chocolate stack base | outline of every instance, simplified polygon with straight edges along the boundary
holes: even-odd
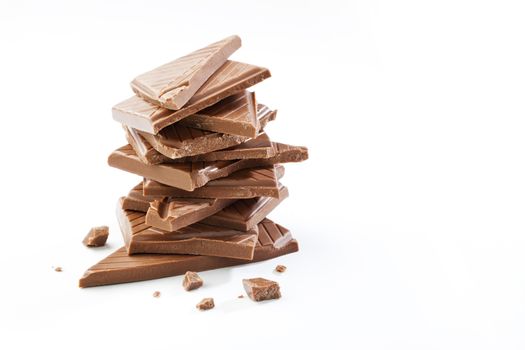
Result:
[[[287,229],[266,217],[289,195],[288,189],[280,181],[284,174],[283,163],[305,161],[308,157],[308,150],[304,147],[272,142],[264,129],[268,123],[276,119],[276,112],[256,101],[255,93],[244,90],[270,77],[269,69],[228,60],[229,56],[241,46],[240,38],[232,36],[138,76],[131,83],[134,96],[113,107],[113,117],[122,124],[128,144],[111,153],[108,159],[109,166],[141,176],[143,180],[118,201],[117,216],[125,245],[87,270],[78,283],[81,288],[154,279],[184,274],[188,271],[201,271],[262,261],[298,251],[298,243]]]

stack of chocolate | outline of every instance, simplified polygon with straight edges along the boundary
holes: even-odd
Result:
[[[263,127],[276,118],[276,111],[256,102],[255,94],[246,89],[270,77],[269,69],[229,60],[229,56],[241,46],[240,37],[232,36],[140,75],[131,82],[134,96],[113,107],[113,118],[122,124],[128,144],[112,152],[108,160],[110,166],[139,175],[143,178],[127,195],[119,200],[117,214],[125,245],[86,271],[79,284],[86,287],[151,279],[183,274],[187,271],[200,271],[264,260],[297,251],[299,246],[288,230],[265,217],[288,195],[288,189],[279,182],[284,173],[282,163],[304,161],[308,156],[307,148],[271,142]]]

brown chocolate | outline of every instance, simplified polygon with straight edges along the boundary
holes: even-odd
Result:
[[[87,235],[85,237],[83,241],[83,244],[89,247],[99,247],[104,246],[107,240],[109,234],[109,230],[108,226],[102,226],[98,227],[95,227],[91,228]]]
[[[120,202],[122,209],[127,210],[138,211],[146,213],[148,210],[152,201],[163,198],[163,196],[143,195],[143,185],[142,180],[139,184],[132,188],[126,197],[121,198],[121,202]]]
[[[238,200],[229,206],[218,212],[215,215],[207,217],[200,222],[203,223],[236,229],[238,230],[247,231],[256,226],[260,222],[288,196],[288,189],[280,184],[279,193],[279,198],[269,197],[260,197]]]
[[[144,164],[138,157],[130,145],[126,145],[112,152],[108,158],[108,164],[113,167],[145,177],[155,180],[161,183],[188,191],[192,191],[196,188],[203,186],[209,181],[227,176],[232,173],[242,169],[258,166],[262,163],[271,163],[275,157],[266,159],[247,159],[227,161],[180,163],[161,164],[153,165]]]
[[[262,278],[254,278],[250,279],[243,279],[243,285],[246,292],[251,299],[255,301],[261,301],[273,299],[279,299],[281,296],[279,285],[277,282],[269,280]]]
[[[168,231],[174,231],[197,222],[220,211],[233,203],[233,199],[210,199],[188,198],[171,198],[166,197],[152,201],[146,215],[146,224],[158,228]]]
[[[278,265],[275,267],[275,271],[281,273],[285,272],[287,268],[286,266],[282,265]]]
[[[196,308],[200,310],[208,310],[214,308],[214,299],[212,298],[203,298],[196,306]]]
[[[236,135],[252,138],[256,137],[260,129],[259,120],[261,114],[265,114],[273,112],[263,105],[257,106],[254,92],[245,91],[245,92],[228,97],[220,101],[214,105],[185,118],[179,122],[185,126],[227,134]]]
[[[62,267],[58,267],[60,266],[56,267],[55,266],[54,271],[58,272],[62,272],[63,271]]]
[[[183,288],[187,291],[189,291],[200,288],[203,284],[203,281],[201,277],[195,272],[191,271],[187,271],[184,276],[183,281]]]
[[[118,219],[127,249],[129,254],[146,253],[203,255],[224,257],[249,260],[253,258],[254,251],[257,240],[258,227],[246,232],[200,223],[196,223],[171,232],[152,227],[145,223],[145,213],[118,209]]]
[[[221,100],[227,97],[243,91],[247,88],[254,85],[263,80],[270,77],[270,72],[268,69],[247,64],[228,60],[225,64],[218,69],[201,87],[185,105],[183,108],[175,111],[160,107],[146,101],[139,97],[134,96],[120,103],[113,107],[113,119],[133,128],[152,134],[157,134],[161,129],[216,103]]]
[[[241,39],[237,36],[231,36],[212,44],[136,77],[131,83],[132,88],[136,94],[153,103],[169,109],[177,110],[183,107],[212,74],[224,64],[229,56],[241,46]]]
[[[284,172],[284,168],[281,164],[276,166],[247,169],[235,172],[227,177],[208,182],[205,186],[198,188],[193,191],[186,191],[159,183],[159,182],[149,179],[144,179],[143,184],[143,192],[147,197],[154,196],[163,196],[186,198],[184,197],[199,198],[250,198],[262,196],[275,197],[279,197],[279,189],[277,179],[283,176]]]
[[[146,280],[179,275],[183,274],[187,271],[204,271],[224,267],[245,264],[247,260],[191,255],[176,255],[142,254],[129,256],[125,247],[122,247],[87,270],[79,282],[79,287],[89,287]],[[298,251],[298,243],[291,236],[288,230],[277,224],[278,228],[270,235],[269,230],[264,230],[259,233],[258,241],[252,262],[265,260]],[[287,243],[280,248],[275,248],[274,241],[278,240],[282,241],[286,238]]]
[[[153,293],[153,297],[158,298],[159,298],[161,294],[160,291],[156,291]]]

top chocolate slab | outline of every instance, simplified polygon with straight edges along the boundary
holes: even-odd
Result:
[[[162,129],[216,103],[225,98],[240,92],[271,76],[270,72],[268,69],[247,64],[228,60],[225,64],[218,69],[202,86],[186,104],[183,108],[175,111],[164,108],[150,103],[139,97],[134,96],[114,106],[112,111],[113,119],[126,125],[151,134],[156,134]]]
[[[179,121],[183,125],[199,129],[234,135],[249,137],[249,138],[255,138],[260,129],[257,113],[269,113],[273,111],[262,105],[260,109],[258,108],[255,97],[255,93],[247,91],[243,93],[234,95],[224,99],[216,104]]]
[[[226,62],[229,56],[241,46],[241,39],[237,36],[231,36],[212,44],[138,76],[130,83],[133,90],[137,95],[150,102],[168,109],[177,110],[181,109],[210,77],[210,76]]]

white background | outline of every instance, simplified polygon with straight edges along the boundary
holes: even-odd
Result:
[[[207,348],[250,349],[287,348],[401,349],[525,349],[525,135],[525,22],[522,1],[440,1],[262,1],[257,4],[244,1],[139,1],[115,2],[3,1],[0,6],[0,94],[2,169],[1,232],[0,347],[4,349],[39,348],[62,349],[134,348],[143,349]],[[278,118],[267,130],[274,140],[310,147],[309,161],[288,166],[284,181],[292,194],[270,217],[292,230],[302,246],[300,253],[254,265],[202,273],[207,286],[190,294],[181,289],[181,277],[82,290],[76,284],[85,269],[123,244],[114,217],[115,201],[140,179],[107,166],[107,154],[125,142],[121,128],[111,118],[110,108],[130,95],[129,81],[139,73],[231,34],[240,34],[244,45],[232,58],[271,68],[274,77],[255,87],[259,100],[279,110]],[[283,299],[261,304],[237,297],[242,291],[241,278],[259,276],[273,278],[281,284]],[[110,225],[109,247],[90,251],[79,243],[90,226]],[[196,302],[207,296],[216,298],[216,308],[206,313],[194,309]],[[282,276],[271,272],[278,262],[289,266]],[[158,300],[151,295],[156,289],[163,294]],[[63,273],[54,272],[52,266],[63,266]]]

